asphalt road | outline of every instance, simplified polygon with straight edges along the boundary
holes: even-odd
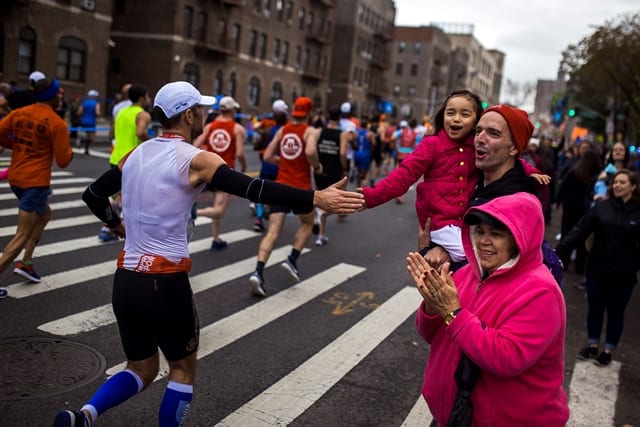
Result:
[[[193,263],[191,278],[202,328],[200,355],[193,405],[187,420],[187,425],[401,426],[426,425],[426,415],[419,397],[428,347],[415,332],[414,313],[420,299],[405,270],[404,255],[415,247],[414,191],[409,192],[402,206],[393,202],[339,221],[333,216],[329,221],[329,246],[315,247],[311,241],[298,263],[303,282],[293,285],[278,265],[288,252],[298,220],[290,216],[265,274],[268,297],[261,299],[250,295],[247,279],[253,269],[260,235],[252,231],[253,220],[246,200],[234,199],[221,228],[230,244],[224,251],[209,253],[210,232],[208,223],[199,218],[191,248]],[[55,214],[36,251],[35,265],[44,282],[36,285],[24,284],[8,270],[0,275],[0,283],[10,286],[10,297],[0,303],[0,426],[47,426],[60,408],[79,408],[102,381],[124,360],[110,310],[111,280],[121,242],[100,244],[96,237],[100,224],[79,201],[82,187],[107,169],[107,159],[77,154],[70,168],[54,177],[52,203]],[[640,425],[640,320],[638,291],[629,305],[625,332],[613,366],[604,370],[576,363],[574,357],[585,341],[585,296],[571,286],[578,278],[568,271],[564,288],[567,304],[566,387],[577,409],[571,425]],[[154,426],[167,379],[160,379],[146,391],[100,417],[98,425]],[[16,202],[6,186],[0,190],[0,244],[4,245],[13,235]],[[557,232],[558,213],[546,233],[551,240]],[[257,170],[255,154],[249,150],[250,169]],[[603,422],[601,417],[615,418],[612,423]],[[104,144],[95,150],[106,151]]]

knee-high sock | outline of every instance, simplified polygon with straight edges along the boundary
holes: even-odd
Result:
[[[173,381],[169,381],[161,405],[159,415],[159,427],[177,427],[182,426],[190,407],[193,394],[193,385],[184,384]]]
[[[123,370],[110,377],[94,394],[86,405],[81,409],[87,410],[91,413],[94,423],[98,416],[107,410],[124,402],[142,390],[143,386],[142,379],[134,372],[130,370]]]

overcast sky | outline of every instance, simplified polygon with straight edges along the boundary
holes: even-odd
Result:
[[[520,83],[542,79],[555,79],[562,53],[569,44],[574,44],[595,31],[591,26],[599,26],[626,13],[640,13],[640,2],[636,0],[499,0],[488,1],[470,0],[465,1],[395,0],[396,10],[396,25],[407,26],[428,25],[433,22],[458,23],[470,23],[475,25],[474,35],[484,48],[500,50],[506,54],[503,87],[507,78]]]

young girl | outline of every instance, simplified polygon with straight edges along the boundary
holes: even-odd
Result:
[[[367,207],[372,208],[402,195],[422,176],[424,181],[417,185],[415,205],[420,227],[424,226],[428,218],[431,218],[431,241],[443,247],[449,254],[454,263],[465,260],[461,236],[462,218],[468,207],[468,203],[476,185],[478,177],[478,171],[475,166],[474,131],[483,109],[480,97],[469,90],[456,90],[449,95],[435,116],[435,134],[425,137],[410,155],[392,172],[374,187],[362,189]],[[527,163],[522,162],[528,175],[539,172]]]

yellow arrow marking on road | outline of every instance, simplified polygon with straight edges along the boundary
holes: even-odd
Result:
[[[381,304],[375,303],[368,303],[365,301],[374,299],[375,295],[373,292],[367,291],[357,293],[355,299],[351,299],[351,295],[340,292],[335,293],[331,298],[322,301],[336,306],[332,313],[334,315],[342,315],[350,313],[354,311],[356,307],[360,307],[371,310],[376,309]]]

